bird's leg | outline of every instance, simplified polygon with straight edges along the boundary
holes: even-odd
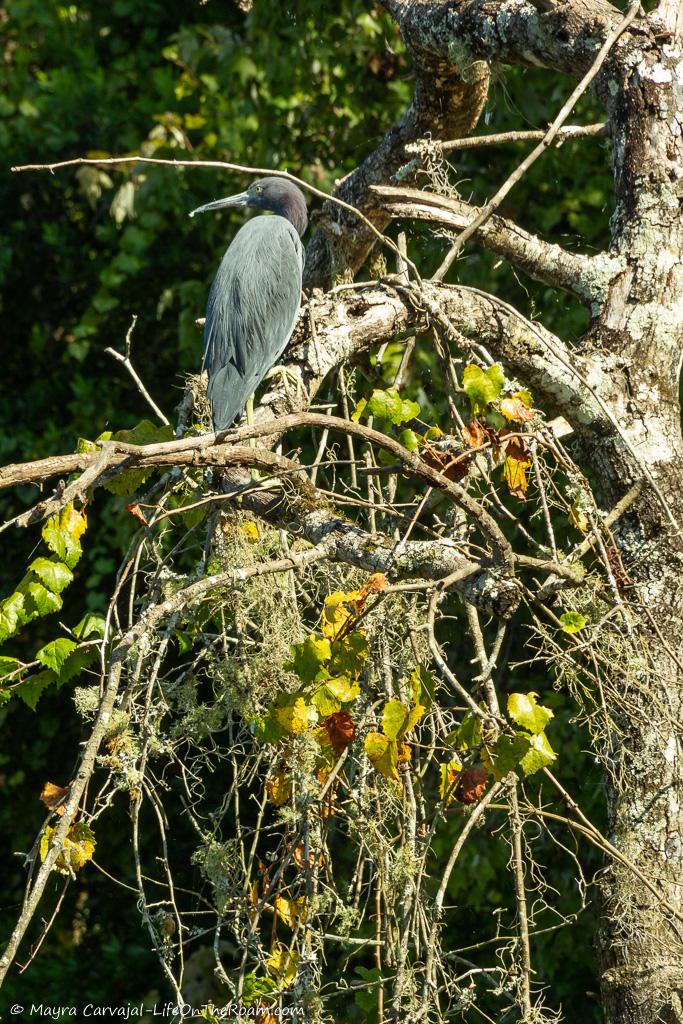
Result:
[[[254,393],[247,400],[245,407],[245,416],[247,425],[251,427],[254,425]],[[259,483],[262,477],[256,468],[252,468],[251,473],[251,478],[254,483]],[[251,437],[249,441],[250,447],[256,449],[256,438]]]
[[[264,379],[268,380],[275,377],[280,377],[290,406],[295,407],[297,400],[304,395],[304,391],[301,373],[298,367],[293,368],[284,364],[279,364],[272,367],[266,374]],[[294,398],[290,390],[291,384],[294,389]]]

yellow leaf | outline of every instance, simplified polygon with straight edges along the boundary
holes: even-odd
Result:
[[[249,543],[256,543],[260,538],[260,532],[257,524],[252,521],[246,521],[241,524],[241,530],[244,537]]]
[[[386,735],[376,732],[371,732],[366,736],[364,746],[366,754],[376,770],[385,777],[394,781],[398,780],[397,766],[398,762],[398,748],[395,740],[390,740]]]
[[[76,539],[80,538],[87,529],[87,517],[85,512],[79,511],[70,502],[62,511],[60,518],[60,529],[68,532]]]
[[[531,396],[526,392],[518,392],[513,395],[505,398],[500,401],[500,411],[507,420],[514,422],[525,422],[533,419],[535,414],[529,406]]]
[[[92,858],[96,844],[95,835],[85,822],[75,822],[70,827],[65,838],[62,850],[55,861],[55,869],[61,873],[66,874],[80,870],[86,862]],[[45,860],[55,828],[47,826],[41,840],[40,851],[41,861]]]
[[[503,470],[503,477],[507,484],[511,494],[515,496],[523,499],[528,487],[528,481],[526,475],[526,470],[530,464],[530,460],[519,460],[509,455],[505,460]]]
[[[302,896],[296,899],[288,899],[282,896],[278,896],[275,902],[277,914],[289,928],[294,929],[299,921],[305,922],[307,910],[306,903],[306,897]]]
[[[299,959],[299,954],[295,952],[290,952],[282,943],[276,942],[273,947],[273,952],[266,966],[268,971],[276,980],[281,988],[286,988],[290,987],[296,976]]]
[[[447,799],[447,804],[449,804],[454,800],[455,780],[462,769],[462,765],[458,759],[453,759],[447,763],[440,765],[440,770],[441,780],[439,793],[442,800]]]
[[[354,617],[352,611],[346,606],[351,602],[359,600],[360,594],[358,590],[349,592],[334,592],[325,599],[322,620],[322,630],[325,636],[331,639],[337,639],[344,629],[348,621]]]
[[[300,734],[307,731],[308,725],[308,712],[303,698],[298,698],[293,704],[275,710],[275,717],[284,730],[292,735]]]
[[[572,525],[579,530],[584,533],[588,531],[590,524],[587,517],[581,508],[579,499],[577,498],[572,505],[569,514],[569,520]]]
[[[266,789],[269,800],[276,806],[281,806],[289,800],[292,790],[291,778],[283,772],[279,771],[270,777],[266,784]]]

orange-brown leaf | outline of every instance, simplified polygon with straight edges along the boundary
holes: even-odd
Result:
[[[500,401],[500,411],[504,417],[510,421],[519,423],[526,422],[533,419],[535,414],[532,409],[528,408],[522,399],[515,395],[505,398]]]
[[[44,785],[40,795],[40,799],[45,805],[49,809],[63,816],[65,810],[64,805],[66,802],[70,791],[70,787],[62,787],[47,781]]]
[[[468,425],[461,429],[461,433],[465,442],[474,448],[480,447],[486,439],[486,433],[482,425],[477,419],[472,419]]]
[[[479,767],[465,770],[461,773],[456,784],[454,795],[456,800],[463,804],[472,804],[478,802],[481,798],[486,788],[487,780],[487,774],[483,767]]]
[[[323,724],[336,755],[339,757],[345,748],[355,739],[356,733],[356,725],[348,711],[345,708],[324,719]]]

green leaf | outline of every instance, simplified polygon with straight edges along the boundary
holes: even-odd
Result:
[[[159,426],[146,419],[138,423],[134,428],[117,431],[112,436],[113,440],[129,444],[140,445],[154,444],[174,440],[173,428],[169,425]]]
[[[532,737],[524,734],[517,734],[513,737],[506,735],[500,736],[493,747],[486,747],[482,749],[481,759],[484,765],[493,776],[496,781],[500,781],[518,766],[531,747]]]
[[[385,705],[382,715],[382,729],[386,737],[391,740],[395,740],[403,731],[409,716],[409,709],[401,702],[397,700],[391,700]]]
[[[395,387],[384,390],[374,389],[367,406],[370,414],[388,420],[397,426],[410,420],[419,415],[420,407],[418,403],[408,400],[403,400]]]
[[[5,656],[0,656],[0,681],[5,680],[8,676],[12,675],[19,669],[23,667],[23,663],[16,659]],[[19,674],[17,672],[17,676],[12,676],[15,681],[19,678]]]
[[[407,428],[401,432],[398,438],[399,442],[409,451],[414,451],[420,446],[421,436],[411,429]]]
[[[382,972],[378,967],[368,968],[361,966],[356,966],[355,972],[368,987],[358,989],[355,994],[354,1001],[359,1008],[366,1014],[366,1019],[377,1020],[377,1009],[378,997],[377,990],[382,979]]]
[[[55,553],[59,559],[71,569],[77,564],[82,554],[82,549],[79,539],[67,530],[62,530],[59,525],[58,516],[53,516],[42,529],[42,536],[49,549]]]
[[[16,592],[0,602],[0,644],[13,635],[21,623],[24,606],[24,595],[20,593]]]
[[[284,729],[271,713],[265,716],[260,716],[252,720],[253,733],[255,738],[261,742],[267,744],[273,744],[278,742],[284,734]]]
[[[37,704],[44,690],[49,686],[55,683],[57,677],[54,671],[47,669],[32,676],[16,688],[15,692],[24,702],[30,709],[35,711]]]
[[[41,583],[54,594],[59,594],[73,581],[73,573],[66,565],[59,561],[38,557],[29,565],[29,569],[40,579]]]
[[[565,633],[572,634],[579,632],[587,624],[587,619],[580,613],[571,611],[563,613],[560,617],[561,628]]]
[[[537,693],[531,692],[527,694],[514,693],[509,695],[507,704],[508,714],[515,723],[531,733],[536,734],[542,733],[553,715],[553,711],[536,702]]]
[[[73,629],[74,636],[79,640],[84,640],[93,635],[103,639],[105,633],[106,623],[104,617],[96,613],[87,613]]]
[[[433,674],[423,665],[419,665],[411,672],[410,681],[414,705],[421,704],[427,711],[431,706],[434,698],[435,684],[435,680]]]
[[[278,988],[277,982],[273,979],[266,977],[259,977],[252,973],[245,976],[241,1002],[246,1007],[250,1007],[256,1002],[267,996]]]
[[[526,776],[531,775],[555,761],[557,756],[550,745],[544,732],[542,732],[531,737],[531,747],[527,754],[521,759],[520,764]]]
[[[366,634],[361,630],[356,630],[341,639],[331,641],[331,658],[329,666],[329,674],[357,677],[361,672],[369,653],[369,649]]]
[[[341,702],[332,689],[324,684],[319,688],[315,692],[310,699],[321,717],[325,718],[341,710]]]
[[[363,414],[368,403],[367,399],[361,398],[355,408],[351,416],[352,421],[358,423],[363,415]]]
[[[298,644],[291,645],[290,650],[293,659],[284,665],[285,669],[294,672],[304,684],[328,678],[329,674],[324,667],[325,662],[329,661],[331,654],[330,640],[323,638],[318,638],[312,633],[306,640]]]
[[[131,429],[118,431],[111,436],[113,440],[136,445],[143,445],[154,444],[173,440],[174,434],[171,426],[158,426],[147,420],[143,420]],[[131,496],[155,470],[151,469],[134,469],[122,472],[104,485],[107,490],[120,496]]]
[[[19,588],[29,600],[25,605],[27,614],[26,621],[31,619],[58,611],[62,608],[62,601],[61,597],[49,590],[40,583],[30,581],[23,581]]]
[[[70,639],[64,638],[59,638],[42,647],[36,654],[36,658],[41,664],[59,674],[69,656],[76,648],[76,643]]]
[[[475,364],[470,364],[464,369],[462,380],[463,388],[470,399],[472,406],[475,415],[482,413],[486,407],[498,397],[505,384],[505,378],[502,368],[496,364],[483,370]]]
[[[420,719],[424,715],[425,709],[421,704],[411,708],[406,707],[401,701],[391,700],[384,706],[382,717],[382,728],[385,735],[391,740],[396,740],[406,735]]]
[[[457,749],[467,749],[478,746],[481,742],[482,738],[482,718],[471,712],[467,712],[460,726],[446,737],[446,742],[453,745]]]

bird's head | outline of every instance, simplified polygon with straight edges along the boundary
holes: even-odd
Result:
[[[278,177],[266,177],[253,182],[244,192],[211,202],[192,211],[189,216],[230,206],[243,206],[270,211],[288,219],[300,236],[305,232],[308,221],[306,204],[303,194],[299,188],[287,179]]]

